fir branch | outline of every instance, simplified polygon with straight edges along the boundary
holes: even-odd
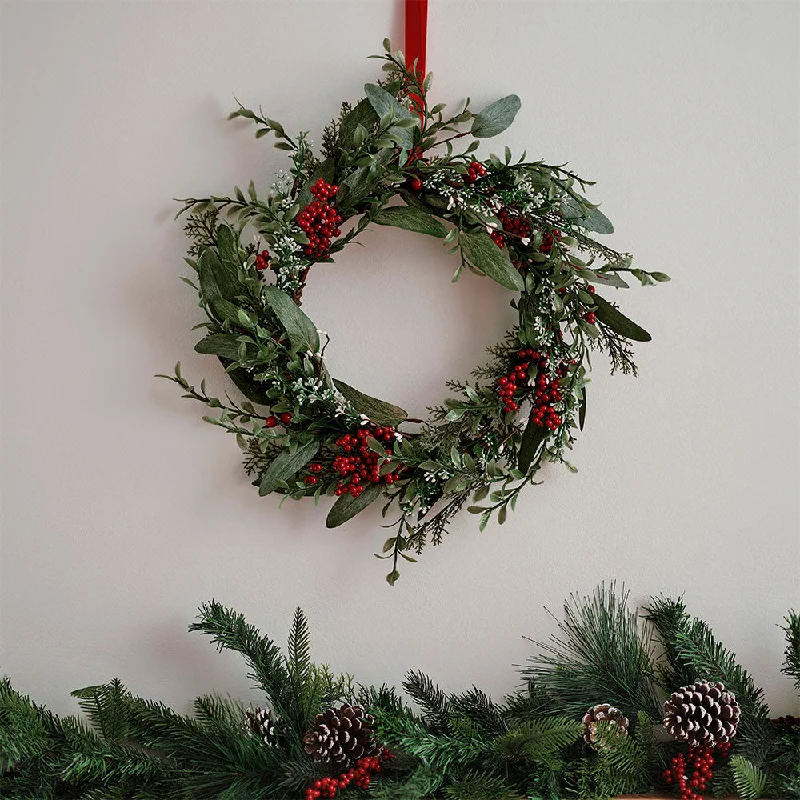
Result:
[[[452,731],[451,720],[452,711],[450,698],[425,674],[420,671],[409,671],[403,683],[403,687],[410,696],[424,711],[423,721],[427,729],[435,733],[444,733]]]
[[[742,800],[756,800],[762,796],[767,782],[767,776],[763,771],[740,755],[734,755],[730,761],[732,776],[737,792]]]

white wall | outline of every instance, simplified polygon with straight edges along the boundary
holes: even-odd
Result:
[[[179,282],[184,243],[170,197],[226,191],[235,183],[267,187],[282,155],[244,125],[225,122],[234,94],[294,128],[320,129],[344,98],[356,98],[378,65],[365,59],[387,34],[401,41],[401,16],[395,2],[39,2],[5,3],[2,12],[2,672],[59,712],[73,707],[68,690],[119,675],[135,690],[184,707],[191,696],[212,689],[241,695],[248,688],[240,662],[184,631],[200,601],[214,597],[239,609],[282,640],[295,604],[305,607],[316,630],[316,656],[367,681],[400,681],[406,668],[423,668],[452,689],[476,682],[499,695],[516,684],[512,667],[532,651],[522,635],[544,636],[554,628],[541,606],[557,609],[564,595],[612,577],[627,581],[637,602],[659,592],[681,593],[764,685],[777,712],[798,708],[789,682],[779,674],[782,640],[777,622],[798,597],[798,23],[796,3],[559,3],[432,0],[428,48],[436,98],[456,104],[468,93],[478,106],[511,91],[524,99],[517,123],[496,144],[572,166],[600,183],[595,196],[617,225],[614,244],[634,251],[643,267],[672,274],[673,283],[621,296],[625,309],[653,333],[653,343],[637,347],[640,378],[610,377],[598,358],[585,431],[574,453],[579,475],[549,467],[542,487],[526,492],[508,525],[478,534],[472,517],[460,518],[446,543],[406,569],[393,591],[382,581],[387,565],[372,556],[385,537],[377,513],[366,513],[344,529],[326,531],[321,510],[259,498],[241,471],[234,441],[199,420],[201,411],[153,376],[181,360],[188,376],[227,386],[213,359],[192,354],[199,313],[190,290]],[[341,378],[417,411],[442,398],[444,379],[465,375],[508,321],[501,291],[472,276],[451,287],[451,263],[435,242],[381,228],[334,266],[317,268],[305,307],[336,338],[330,359]]]

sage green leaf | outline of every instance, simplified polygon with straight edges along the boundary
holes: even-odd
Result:
[[[231,361],[237,361],[239,356],[239,343],[235,334],[215,333],[207,336],[196,344],[194,348],[196,352],[203,354],[215,355]]]
[[[267,286],[264,291],[266,301],[284,327],[293,348],[299,351],[317,352],[320,346],[319,337],[315,324],[294,302],[291,297],[276,286]]]
[[[447,230],[441,222],[420,209],[407,206],[393,206],[382,210],[372,219],[377,224],[396,227],[422,234],[443,238],[447,235]]]
[[[331,508],[326,519],[326,528],[334,528],[340,526],[355,516],[366,508],[382,494],[383,488],[381,484],[370,484],[357,498],[349,494],[344,494],[339,497]]]
[[[256,382],[245,369],[237,368],[238,369],[228,370],[228,374],[232,381],[243,395],[252,402],[267,406],[271,405],[273,401],[267,396],[262,384]],[[227,368],[231,362],[221,359],[223,365]]]
[[[587,230],[602,234],[610,234],[614,232],[614,227],[610,220],[598,209],[582,203],[574,197],[568,195],[562,203],[561,210],[562,216]]]
[[[471,134],[477,138],[487,138],[495,136],[507,129],[513,122],[515,117],[521,106],[521,101],[517,95],[512,94],[493,102],[476,115],[472,123]]]
[[[411,110],[407,108],[401,103],[391,94],[380,86],[373,84],[365,84],[364,89],[367,99],[379,118],[383,117],[387,114],[391,113],[395,119],[409,118],[417,116]]]
[[[624,315],[614,306],[596,293],[593,298],[597,307],[595,314],[597,318],[608,326],[619,335],[634,341],[645,342],[651,341],[651,336],[648,332]]]
[[[363,127],[366,131],[370,131],[378,120],[378,116],[367,98],[364,98],[343,118],[339,129],[338,142],[339,146],[344,150],[351,148],[355,143],[355,132],[359,125]]]
[[[550,432],[546,427],[538,425],[531,417],[528,422],[524,431],[521,444],[519,449],[517,461],[518,467],[521,471],[526,473],[537,457],[541,446],[548,436]]]
[[[335,175],[335,164],[333,160],[329,158],[320,163],[300,190],[297,197],[297,203],[300,210],[312,202],[313,196],[310,190],[317,180],[321,178],[327,182],[333,183]]]
[[[340,380],[334,379],[334,385],[359,414],[363,414],[369,419],[379,425],[395,426],[407,418],[407,412],[401,408],[363,393]]]
[[[280,483],[286,481],[293,476],[302,468],[311,461],[318,451],[319,445],[318,441],[312,441],[300,447],[294,452],[284,451],[274,459],[263,475],[259,487],[259,495],[264,496],[274,491]]]
[[[394,154],[389,150],[384,150],[377,154],[371,166],[358,167],[352,171],[345,177],[340,186],[340,192],[336,199],[341,198],[338,204],[341,209],[346,211],[356,206],[371,193],[384,177],[384,169]]]
[[[593,277],[588,280],[593,283],[597,283],[602,285],[606,285],[617,288],[630,288],[628,283],[620,276],[614,272],[606,272],[604,273],[595,273]]]
[[[221,265],[230,279],[238,285],[238,275],[242,260],[239,255],[238,241],[236,236],[232,229],[226,224],[223,224],[218,227],[216,232],[218,249]]]
[[[232,301],[239,292],[240,286],[235,275],[233,275],[223,266],[217,253],[212,248],[205,248],[198,261],[198,274],[203,297],[208,304],[213,306],[214,302],[220,300]]]
[[[459,238],[462,252],[466,259],[475,267],[504,287],[511,290],[520,291],[524,290],[524,279],[510,261],[506,252],[497,247],[488,234],[482,231],[471,233],[462,232]]]
[[[386,114],[391,114],[395,120],[414,119],[419,125],[419,119],[416,114],[401,103],[391,94],[384,89],[374,84],[366,84],[364,88],[369,102],[379,118],[383,118]],[[388,129],[400,147],[404,149],[409,149],[414,145],[414,127],[392,126]]]

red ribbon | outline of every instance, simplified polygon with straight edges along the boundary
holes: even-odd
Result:
[[[405,0],[405,53],[407,66],[412,69],[415,59],[417,63],[416,74],[423,80],[426,73],[426,44],[428,0]]]

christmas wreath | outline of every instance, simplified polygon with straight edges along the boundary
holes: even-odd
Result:
[[[481,139],[497,135],[512,123],[521,103],[516,95],[506,96],[474,114],[467,101],[459,113],[448,117],[443,104],[428,106],[429,74],[423,78],[384,42],[384,81],[364,86],[366,97],[353,106],[344,102],[341,115],[323,130],[321,155],[315,155],[306,131],[292,138],[278,122],[241,105],[230,117],[254,121],[258,138],[272,133],[292,161],[289,174],[280,173],[267,196],[259,196],[254,184],[230,197],[185,198],[179,214],[192,241],[187,261],[197,275],[190,281],[208,318],[196,351],[218,357],[246,401],[221,400],[188,383],[177,366],[171,378],[191,397],[216,411],[205,419],[235,435],[245,455],[244,465],[261,495],[276,493],[293,498],[336,496],[327,518],[328,528],[340,525],[380,498],[396,515],[396,534],[386,541],[382,552],[394,562],[388,581],[397,580],[397,561],[441,541],[450,520],[464,507],[479,516],[482,530],[493,515],[501,524],[544,462],[561,462],[574,471],[566,457],[585,418],[589,352],[599,348],[611,358],[612,371],[635,372],[630,342],[650,340],[648,333],[621,313],[596,287],[627,288],[626,274],[646,285],[669,279],[665,274],[633,268],[631,258],[599,242],[593,235],[612,233],[612,224],[583,194],[590,184],[565,168],[505,153],[479,162],[473,155]],[[428,420],[411,420],[401,407],[369,396],[329,374],[324,359],[327,338],[299,307],[313,265],[328,263],[373,222],[439,238],[457,256],[454,282],[466,269],[508,288],[519,322],[501,342],[488,348],[491,360],[475,369],[471,379],[446,383],[453,396],[430,408]],[[458,152],[455,145],[468,136],[469,144]]]
[[[219,647],[241,653],[262,698],[255,709],[215,694],[197,699],[193,716],[183,716],[160,703],[133,696],[119,680],[73,692],[92,727],[75,717],[59,718],[14,690],[8,680],[0,680],[0,795],[7,800],[102,798],[252,800],[366,797],[378,800],[522,800],[604,800],[628,793],[657,791],[690,800],[702,800],[701,793],[752,800],[761,797],[800,798],[800,718],[773,718],[759,687],[702,620],[690,615],[681,599],[653,598],[641,614],[628,608],[627,593],[601,586],[591,597],[573,596],[565,605],[558,633],[539,647],[520,670],[523,685],[499,703],[476,686],[457,693],[444,692],[422,671],[408,672],[402,694],[386,686],[366,687],[311,661],[308,624],[301,610],[296,611],[286,652],[237,613],[216,602],[204,604],[190,629],[210,636]],[[800,689],[800,617],[792,611],[786,618],[784,672]],[[653,653],[654,639],[663,655]]]

